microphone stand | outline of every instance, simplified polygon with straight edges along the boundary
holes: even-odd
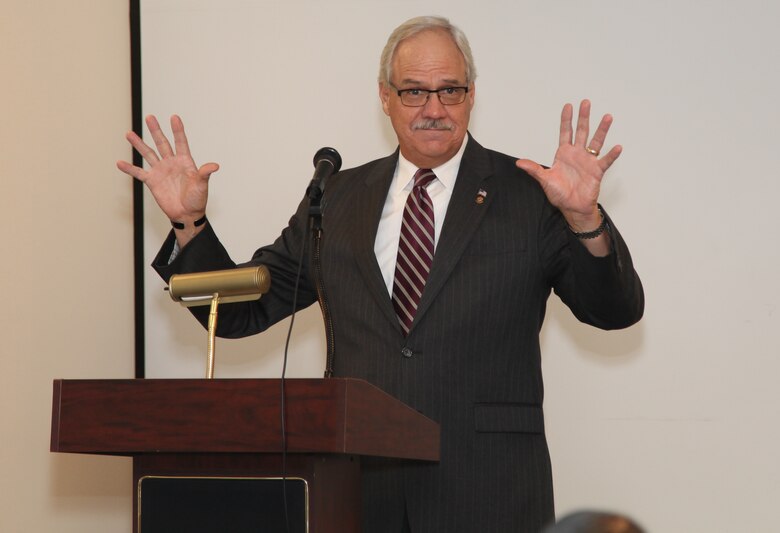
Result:
[[[329,378],[333,376],[333,370],[335,355],[335,346],[332,321],[322,275],[321,260],[322,218],[322,209],[321,205],[322,191],[316,187],[310,192],[309,217],[309,224],[312,235],[312,260],[314,272],[314,283],[325,326],[326,342],[326,365],[324,377]]]

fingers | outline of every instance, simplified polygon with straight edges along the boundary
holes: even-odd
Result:
[[[162,158],[173,156],[177,154],[190,156],[188,141],[184,129],[183,123],[180,117],[176,115],[171,116],[171,126],[173,134],[176,151],[173,150],[165,134],[163,133],[158,121],[154,115],[149,115],[146,119],[147,126],[157,149],[156,151],[148,145],[134,132],[128,132],[125,137],[150,166],[154,166]]]
[[[561,115],[561,118],[559,140],[559,146],[572,143],[572,119],[573,109],[571,104],[568,103],[564,105]]]
[[[176,154],[183,155],[190,155],[189,147],[182,120],[178,115],[173,115],[171,118],[171,124],[176,150]]]
[[[153,114],[146,117],[146,123],[152,137],[159,153],[162,158],[173,156],[174,153],[168,140],[163,133],[157,120]]]
[[[575,146],[579,146],[585,148],[589,134],[589,121],[591,104],[589,100],[585,99],[580,104],[574,143]]]
[[[540,174],[544,171],[544,167],[537,163],[531,160],[527,159],[519,159],[515,162],[516,166],[530,175],[538,181],[540,180]]]
[[[143,169],[133,165],[125,161],[120,160],[116,162],[116,164],[118,169],[124,173],[142,182],[144,182],[146,176],[146,172]]]
[[[598,152],[600,152],[604,145],[605,139],[613,120],[612,115],[606,114],[602,119],[593,137],[587,147]]]
[[[152,166],[157,163],[159,159],[156,152],[150,147],[134,132],[131,131],[126,134],[126,138],[141,156]]]
[[[598,161],[603,171],[606,172],[615,161],[619,157],[622,152],[622,146],[616,145],[604,156]]]
[[[212,163],[207,163],[201,166],[198,170],[198,174],[203,178],[208,179],[210,175],[219,170],[219,165],[216,163],[210,162]]]
[[[604,146],[606,138],[613,121],[612,115],[608,114],[603,116],[590,142],[588,142],[589,130],[589,123],[591,108],[591,102],[587,99],[583,99],[580,104],[575,134],[572,142],[572,124],[573,106],[567,103],[564,107],[561,116],[561,121],[559,145],[569,144],[586,150],[597,158]],[[600,160],[603,164],[605,171],[621,153],[621,147],[614,147],[609,154]]]

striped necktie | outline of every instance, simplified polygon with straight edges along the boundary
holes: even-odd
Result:
[[[431,169],[420,169],[415,173],[413,188],[406,201],[402,222],[392,295],[393,303],[405,336],[409,333],[433,260],[435,231],[433,205],[426,188],[436,177]]]

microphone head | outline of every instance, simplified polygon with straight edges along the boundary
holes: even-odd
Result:
[[[316,168],[320,162],[324,160],[330,162],[334,168],[333,173],[339,172],[342,162],[339,153],[334,148],[324,147],[317,151],[312,162]]]

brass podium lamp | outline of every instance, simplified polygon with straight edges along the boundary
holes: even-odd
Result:
[[[178,302],[187,307],[210,305],[210,311],[208,323],[208,344],[206,378],[211,380],[214,375],[215,343],[215,336],[219,303],[230,303],[257,300],[269,290],[271,281],[269,272],[266,267],[260,266],[187,274],[176,274],[171,277],[167,288],[173,300]]]

